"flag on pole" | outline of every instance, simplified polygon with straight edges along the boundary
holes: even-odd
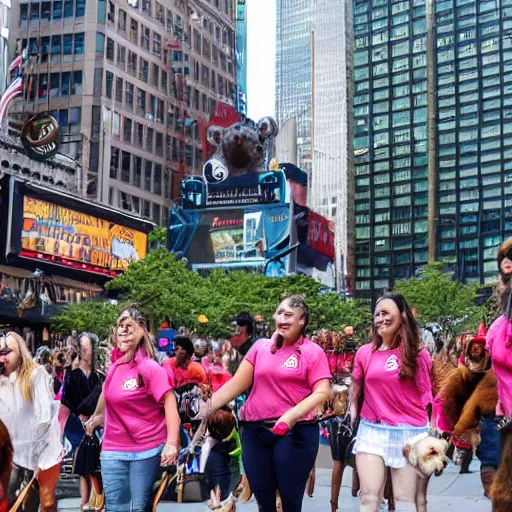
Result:
[[[9,71],[11,71],[15,69],[16,68],[20,67],[20,66],[22,62],[22,57],[20,54],[19,56],[15,58],[9,67]]]
[[[23,93],[23,76],[17,76],[11,83],[4,93],[0,99],[0,125],[6,116],[7,111],[10,104],[15,97]]]

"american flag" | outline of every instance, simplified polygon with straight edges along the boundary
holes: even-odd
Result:
[[[9,67],[9,71],[11,71],[20,66],[22,62],[22,57],[21,55],[16,58],[15,58]]]
[[[23,90],[23,76],[18,76],[14,78],[14,79],[1,97],[0,100],[0,124],[2,124],[7,112],[9,106],[13,99],[18,95],[22,94]]]

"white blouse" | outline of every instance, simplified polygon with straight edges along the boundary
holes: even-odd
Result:
[[[51,377],[42,365],[33,370],[32,376],[33,390],[33,400],[31,404],[23,398],[14,373],[7,377],[0,377],[0,418],[6,426],[12,438],[14,450],[14,463],[23,468],[31,470],[39,469],[44,470],[51,468],[62,460],[63,448],[59,433],[58,414],[60,402],[54,400]]]

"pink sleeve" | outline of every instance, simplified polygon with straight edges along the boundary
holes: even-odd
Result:
[[[501,417],[507,416],[506,415],[503,406],[500,400],[498,398],[496,409],[496,416]]]
[[[327,357],[324,351],[320,347],[314,346],[319,349],[315,351],[312,361],[308,361],[308,382],[311,388],[319,381],[325,379],[331,379],[332,375]]]
[[[422,395],[425,407],[433,401],[432,392],[432,360],[428,351],[424,347],[418,354],[417,362],[418,364],[416,372],[416,384]]]
[[[256,358],[258,352],[263,343],[264,343],[269,340],[263,339],[262,339],[253,344],[253,345],[249,350],[244,359],[246,360],[254,366],[255,366]]]
[[[355,355],[351,377],[353,382],[358,383],[362,381],[364,374],[364,362],[367,356],[366,351],[367,353],[367,344],[358,349]]]
[[[162,402],[166,393],[173,389],[172,375],[171,375],[155,361],[148,359],[147,360],[138,365],[138,370],[143,380],[145,385],[157,403]]]

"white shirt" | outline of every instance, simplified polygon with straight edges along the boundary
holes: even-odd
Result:
[[[49,469],[61,461],[63,453],[63,446],[59,435],[58,412],[60,402],[54,400],[51,377],[43,367],[39,366],[32,372],[33,394],[33,399],[32,403],[27,402],[22,396],[20,388],[16,380],[16,372],[7,377],[0,377],[0,419],[6,426],[12,438],[14,450],[14,463],[23,468],[31,470],[39,469],[44,470]]]

